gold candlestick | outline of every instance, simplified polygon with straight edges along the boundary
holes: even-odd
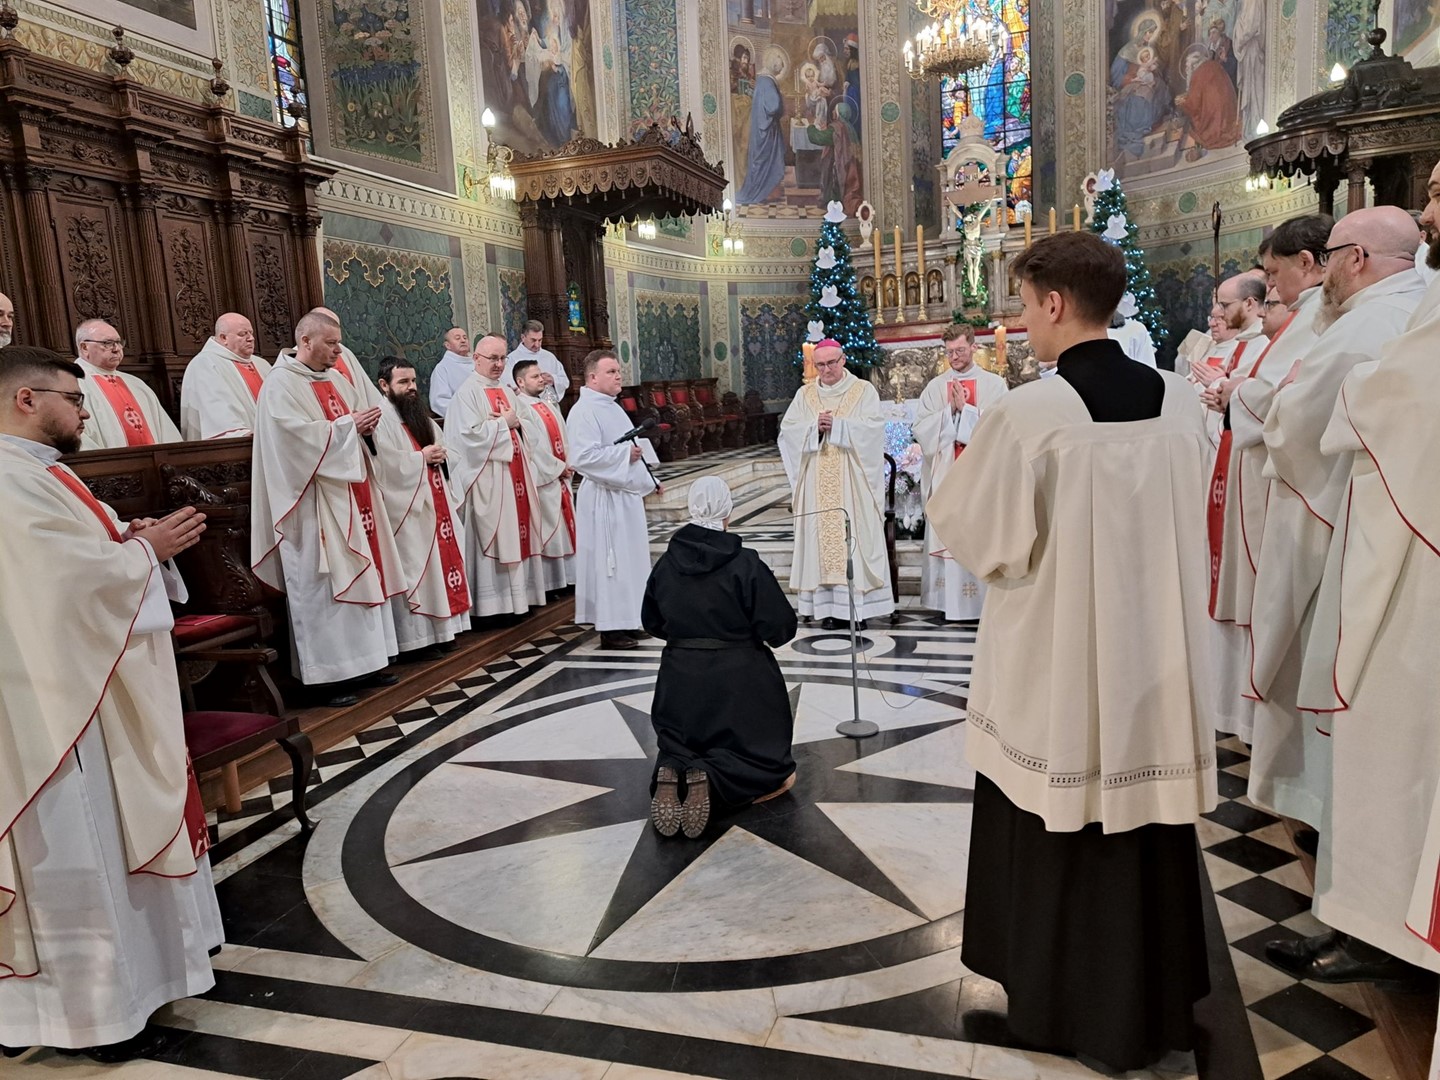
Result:
[[[900,226],[894,226],[893,233],[895,251],[897,286],[897,313],[894,321],[898,324],[905,322],[905,287],[903,267],[903,240]]]
[[[926,273],[924,243],[924,224],[917,224],[916,228],[917,240],[917,261],[920,290],[919,297],[918,321],[923,322],[927,320],[926,303]]]

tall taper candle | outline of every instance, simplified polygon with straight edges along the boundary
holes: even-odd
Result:
[[[1057,230],[1057,217],[1056,208],[1052,206],[1049,210],[1049,234],[1054,235]]]
[[[923,224],[917,224],[916,228],[917,238],[917,260],[921,289],[922,307],[923,303],[925,284],[925,275],[924,228]]]
[[[995,329],[994,359],[997,373],[1003,374],[1006,369],[1006,327],[1000,326]]]
[[[883,232],[878,228],[878,220],[872,233],[874,256],[875,278],[875,312],[873,321],[877,324],[883,324],[884,320],[883,313],[883,269],[882,262]]]
[[[1025,247],[1028,248],[1032,243],[1032,224],[1033,212],[1027,209],[1024,218],[1024,239]]]
[[[1080,231],[1081,227],[1081,211],[1079,205],[1075,204],[1073,208],[1073,227],[1076,232]]]

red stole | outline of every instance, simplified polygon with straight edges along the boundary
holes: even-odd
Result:
[[[1207,509],[1207,530],[1210,554],[1210,578],[1209,611],[1213,619],[1216,604],[1224,531],[1224,514],[1233,435],[1232,429],[1226,427],[1222,433],[1211,480]],[[1249,342],[1240,340],[1226,369],[1227,375],[1235,369]]]
[[[524,473],[524,453],[517,427],[510,430],[513,449],[509,469],[515,494],[519,527],[520,552],[522,561],[531,557],[531,537],[534,531],[528,490]],[[485,392],[490,406],[496,415],[509,408],[510,404],[502,388],[486,388]]]
[[[564,439],[557,420],[549,407],[542,403],[532,406],[543,421],[552,446],[552,450],[556,458],[562,462],[566,462]],[[568,481],[560,480],[561,490],[562,514],[573,548],[576,538],[576,528],[571,490]]]
[[[125,434],[127,446],[153,445],[155,440],[149,426],[129,386],[117,375],[91,375],[119,419]]]
[[[355,378],[349,369],[343,354],[337,356],[334,368],[352,384],[352,386],[356,385]]]
[[[232,361],[245,383],[253,399],[258,400],[258,396],[262,387],[262,377],[252,362],[246,361]]]
[[[187,790],[184,814],[184,826],[194,857],[198,859],[208,851],[210,846],[208,828],[196,778],[187,752]],[[122,537],[104,506],[74,474],[60,465],[51,465],[47,470],[57,479],[91,511],[104,527],[111,540],[118,543],[122,542]]]
[[[368,480],[363,480],[349,485],[353,497],[360,511],[363,528],[372,554],[372,560],[380,579],[382,593],[388,595],[385,583],[385,572],[379,547],[372,495]],[[311,381],[312,388],[327,418],[332,421],[351,412],[332,383],[324,379]]]
[[[450,614],[453,618],[470,610],[470,601],[463,559],[457,541],[444,478],[439,467],[426,464],[424,467],[432,493],[435,511],[435,534],[445,581]],[[417,453],[422,449],[414,434],[402,421],[401,425]]]

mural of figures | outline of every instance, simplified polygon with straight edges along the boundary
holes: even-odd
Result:
[[[558,148],[577,135],[596,135],[595,90],[589,0],[478,0],[480,60],[486,104],[497,118],[495,138],[519,152],[528,153]]]
[[[1396,0],[1394,11],[1395,25],[1394,52],[1403,55],[1428,38],[1440,25],[1440,3],[1435,0]]]
[[[1245,139],[1251,137],[1265,110],[1265,48],[1266,0],[1118,0],[1109,5],[1109,74],[1110,164],[1126,179],[1144,178],[1197,162],[1216,153],[1238,155]]]
[[[822,5],[791,0],[726,0],[735,196],[741,215],[772,216],[780,209],[802,216],[821,218],[829,201],[840,200],[852,214],[864,198],[860,108],[862,90],[855,0],[840,0]]]

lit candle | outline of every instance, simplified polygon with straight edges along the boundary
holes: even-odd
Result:
[[[900,226],[894,226],[893,234],[895,249],[895,259],[897,283],[897,306],[904,308],[904,302],[903,240]]]
[[[920,281],[922,301],[922,307],[925,284],[925,271],[924,232],[923,224],[917,224],[916,230],[917,236],[917,253],[918,273]]]
[[[1002,372],[1006,369],[1006,329],[1003,325],[996,328],[994,354],[997,371]]]
[[[1052,206],[1049,210],[1049,233],[1052,235],[1056,233],[1057,227],[1057,217],[1056,208]]]
[[[807,341],[802,343],[803,365],[803,380],[807,383],[812,382],[817,376],[817,371],[814,364],[815,344]]]
[[[1024,243],[1027,248],[1032,244],[1032,212],[1027,209],[1024,218]]]
[[[1079,205],[1075,204],[1073,208],[1072,217],[1073,215],[1073,227],[1076,232],[1080,231],[1081,225],[1081,211]]]

